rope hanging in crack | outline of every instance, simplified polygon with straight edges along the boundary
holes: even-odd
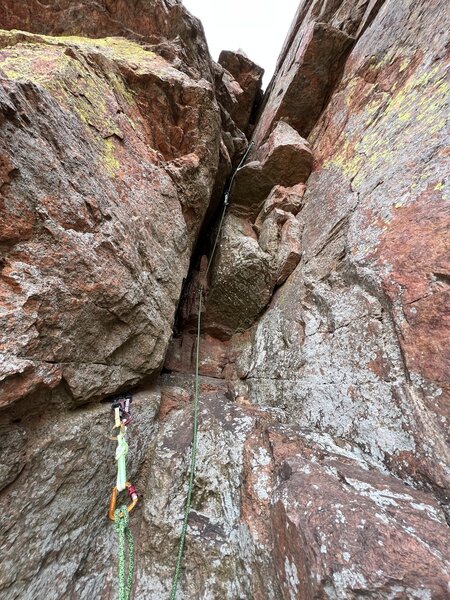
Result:
[[[198,443],[198,425],[199,391],[199,359],[201,324],[201,319],[203,292],[207,278],[216,250],[221,233],[225,215],[229,202],[229,197],[237,172],[242,168],[249,153],[253,145],[253,141],[249,145],[238,166],[234,172],[225,193],[223,207],[218,228],[203,280],[198,289],[199,297],[197,320],[196,351],[195,368],[195,384],[193,414],[193,432],[191,458],[190,462],[187,494],[186,498],[183,523],[178,548],[177,559],[170,597],[170,600],[175,600],[176,594],[181,572],[181,568],[186,538],[187,529],[195,478],[195,474]]]

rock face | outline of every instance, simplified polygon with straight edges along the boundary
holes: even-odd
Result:
[[[111,562],[111,554],[116,547],[115,535],[105,517],[105,507],[109,501],[108,496],[115,480],[114,444],[108,437],[111,426],[110,414],[103,403],[81,411],[63,413],[52,408],[41,409],[39,413],[29,413],[13,425],[1,428],[2,442],[8,443],[7,452],[2,445],[2,458],[16,470],[11,477],[1,482],[2,515],[0,519],[2,564],[0,586],[2,598],[47,598],[55,600],[60,598],[115,597],[115,564]],[[128,476],[135,481],[141,464],[144,460],[148,442],[156,432],[155,419],[160,397],[156,390],[143,390],[134,395],[133,404],[134,419],[138,426],[132,427],[129,452],[133,457],[133,465],[129,464]]]
[[[444,179],[449,160],[442,148],[446,145],[446,112],[448,108],[448,85],[445,81],[448,65],[440,60],[442,43],[431,22],[422,25],[419,32],[411,33],[422,7],[421,1],[402,11],[387,3],[358,42],[348,60],[341,82],[310,138],[316,166],[308,182],[301,212],[297,215],[303,225],[301,265],[283,287],[257,326],[247,375],[254,400],[282,405],[296,422],[305,426],[316,425],[344,438],[350,437],[400,476],[434,488],[444,502],[448,502],[448,385],[443,361],[449,360],[443,339],[449,336],[442,302],[449,292],[446,282],[434,273],[445,273],[449,265],[444,249],[449,213]],[[442,4],[433,4],[434,16],[443,13]],[[273,378],[287,379],[281,388],[274,384]]]
[[[171,67],[164,59],[128,40],[77,40],[4,33],[0,62],[2,80],[2,233],[3,257],[1,286],[4,312],[1,343],[3,376],[2,405],[43,387],[53,388],[64,380],[76,400],[84,401],[91,396],[114,391],[119,385],[129,385],[158,370],[164,359],[182,283],[188,268],[191,248],[208,205],[218,163],[220,135],[220,117],[211,86],[203,80],[197,82]]]
[[[200,435],[197,479],[191,516],[190,540],[186,554],[186,568],[181,587],[185,598],[349,598],[366,596],[376,598],[446,598],[448,593],[448,528],[439,505],[429,494],[415,490],[385,473],[380,473],[375,463],[357,447],[323,433],[280,424],[270,410],[260,410],[246,403],[230,401],[219,382],[205,377],[202,381],[202,430]],[[148,492],[157,488],[164,491],[146,501],[144,521],[146,533],[136,591],[137,597],[166,598],[170,590],[174,548],[180,531],[181,519],[174,526],[173,514],[181,515],[185,492],[185,471],[190,441],[190,408],[169,413],[158,435],[152,454]],[[186,385],[181,376],[174,380],[163,379],[163,386]]]
[[[347,52],[353,42],[352,38],[343,32],[323,23],[312,22],[303,35],[297,35],[289,52],[272,82],[269,95],[254,135],[256,143],[262,143],[269,134],[272,125],[284,117],[303,137],[309,134],[322,111],[325,103],[341,71]],[[291,67],[295,62],[295,68]]]
[[[230,394],[274,413],[284,425],[253,436],[253,455],[268,453],[262,465],[243,466],[239,512],[255,538],[265,541],[263,548],[253,549],[246,539],[241,555],[254,558],[259,586],[248,581],[236,597],[275,598],[383,598],[448,597],[448,568],[449,470],[448,429],[448,330],[444,302],[448,302],[448,262],[449,197],[445,178],[448,171],[448,57],[443,50],[445,43],[433,23],[450,18],[443,2],[432,3],[430,19],[422,22],[423,1],[405,3],[360,3],[357,11],[346,2],[302,4],[265,98],[253,139],[254,144],[248,164],[237,175],[218,253],[211,269],[203,319],[204,331],[201,341],[200,372],[227,380]],[[288,172],[278,159],[273,162],[274,177],[265,185],[261,167],[251,161],[263,150],[280,125],[308,137],[307,146],[314,158],[311,176],[292,182],[282,181]],[[180,373],[192,371],[195,306],[171,344],[165,367]],[[430,500],[439,515],[438,534],[427,535],[427,525],[418,526],[408,506],[399,503],[412,492]],[[437,575],[426,581],[402,551],[412,544],[411,555],[418,556],[428,544],[427,571]],[[286,264],[274,284],[273,257]],[[318,80],[305,69],[319,60]],[[358,472],[356,484],[348,483],[347,467]],[[396,542],[396,536],[420,531],[420,536]],[[432,539],[442,539],[443,546],[434,554]],[[287,462],[275,467],[277,448]],[[389,504],[395,511],[383,516],[378,509]],[[379,559],[373,554],[374,546],[384,549]],[[440,567],[431,567],[432,556],[438,557]],[[336,51],[336,40],[342,40],[341,52]],[[311,91],[311,84],[320,86],[320,93]],[[332,445],[323,449],[324,435]],[[287,235],[287,223],[295,234]]]
[[[352,45],[365,29],[377,13],[385,0],[358,0],[354,3],[343,0],[301,0],[294,20],[278,60],[276,71],[265,96],[264,109],[259,117],[254,139],[257,144],[262,143],[268,136],[273,125],[281,119],[286,120],[303,136],[308,136],[331,96],[335,85],[341,75],[347,57]]]
[[[238,96],[239,100],[238,104],[239,110],[231,112],[231,116],[241,130],[246,131],[250,122],[252,116],[262,98],[261,87],[264,70],[254,63],[241,51],[234,52],[228,51],[222,51],[219,57],[219,63],[232,77],[235,83],[239,85],[240,89]]]
[[[112,36],[122,36],[140,42],[151,44],[156,52],[170,62],[176,67],[194,77],[203,77],[212,82],[213,78],[213,68],[200,22],[186,11],[179,0],[102,0],[98,1],[82,0],[75,5],[71,0],[50,0],[46,2],[44,11],[40,0],[29,0],[25,3],[18,3],[13,0],[5,0],[2,5],[1,25],[5,29],[16,29],[48,35],[81,35],[93,38],[102,38]]]
[[[130,426],[129,475],[143,495],[131,519],[138,546],[134,598],[157,600],[169,597],[183,515],[191,441],[199,281],[205,279],[200,347],[200,422],[198,462],[178,599],[446,599],[450,593],[448,401],[449,202],[448,173],[449,56],[446,47],[450,16],[445,0],[302,0],[255,122],[262,70],[241,53],[223,52],[218,66],[210,60],[200,24],[174,0],[129,3],[87,2],[5,3],[0,23],[0,172],[1,213],[0,454],[0,595],[8,600],[116,598],[115,538],[106,514],[114,473],[114,445],[108,438],[112,421],[108,405],[97,402],[108,394],[133,387],[133,420]],[[253,131],[253,144],[245,165],[236,173],[216,254],[208,266],[222,192]]]

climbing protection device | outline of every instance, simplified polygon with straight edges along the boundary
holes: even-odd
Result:
[[[131,414],[130,407],[132,400],[131,394],[110,397],[114,414],[114,422],[113,431],[119,429],[117,436],[110,438],[117,441],[115,456],[117,463],[117,479],[111,495],[108,516],[113,521],[118,538],[118,600],[130,600],[134,573],[134,542],[132,533],[129,527],[129,514],[137,504],[138,500],[136,489],[126,478],[126,457],[129,449],[126,438],[127,426],[131,420]],[[116,509],[118,494],[126,489],[131,500],[129,506],[123,505]],[[128,573],[125,581],[126,545],[128,541]]]
[[[190,509],[194,484],[198,441],[199,376],[199,357],[201,326],[201,317],[203,296],[203,292],[207,281],[207,277],[213,260],[221,233],[225,215],[229,202],[229,197],[237,172],[242,168],[254,142],[250,143],[237,168],[234,172],[225,193],[223,206],[219,223],[212,250],[210,254],[206,271],[203,280],[198,289],[199,299],[197,317],[196,352],[195,367],[195,386],[193,412],[193,432],[191,458],[189,468],[188,487],[185,505],[184,516],[178,549],[176,566],[171,589],[170,600],[175,600],[180,575],[187,530]]]

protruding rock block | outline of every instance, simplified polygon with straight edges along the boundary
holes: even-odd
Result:
[[[231,211],[242,216],[256,217],[260,210],[263,203],[275,185],[292,186],[306,181],[311,171],[313,158],[308,142],[304,139],[291,127],[281,120],[276,126],[265,144],[255,150],[250,156],[250,160],[237,174],[231,197]]]
[[[272,255],[275,253],[278,247],[279,236],[281,229],[285,222],[289,214],[279,209],[274,209],[263,223],[263,224],[259,233],[258,241],[262,249]]]
[[[303,34],[294,38],[285,59],[272,82],[269,93],[253,137],[255,144],[259,145],[268,137],[275,123],[281,119],[285,120],[304,137],[308,136],[318,119],[341,72],[348,52],[354,40],[351,36],[325,23],[313,22]]]
[[[273,284],[281,285],[293,271],[300,260],[302,245],[301,239],[302,229],[301,225],[294,215],[293,215],[276,207],[263,222],[261,228],[258,241],[262,249],[271,255],[274,267],[275,277]]]
[[[276,185],[271,191],[269,196],[264,203],[262,208],[254,224],[254,229],[259,232],[264,221],[273,210],[278,209],[296,215],[303,206],[303,198],[306,188],[305,184],[301,183],[291,187],[285,188],[287,187]]]
[[[241,92],[238,97],[237,106],[230,113],[231,116],[241,130],[245,132],[248,128],[250,118],[256,103],[260,102],[262,98],[261,86],[264,70],[252,61],[240,50],[236,52],[230,51],[222,51],[219,57],[219,63],[232,77],[235,82],[239,85]]]
[[[301,257],[301,225],[294,215],[277,208],[272,210],[262,224],[258,240],[249,221],[231,214],[226,217],[221,244],[214,265],[203,318],[203,325],[210,334],[227,339],[230,335],[241,332],[253,325],[261,311],[266,307],[272,295],[274,287],[283,283],[296,267]],[[214,344],[208,341],[210,352],[214,353]]]
[[[281,233],[281,237],[276,257],[277,265],[277,277],[276,284],[281,285],[288,278],[300,261],[302,252],[302,245],[301,241],[302,227],[298,220],[292,215],[288,215],[287,219],[283,226]]]
[[[229,336],[237,332],[242,331],[251,326],[262,309],[268,304],[273,288],[274,269],[271,255],[263,250],[258,243],[249,223],[245,220],[230,214],[225,221],[220,248],[216,258],[211,281],[211,285],[207,298],[203,322],[208,332],[214,333],[219,336]]]

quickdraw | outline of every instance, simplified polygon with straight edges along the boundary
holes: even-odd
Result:
[[[112,410],[114,410],[114,423],[112,431],[118,430],[117,435],[112,435],[111,439],[117,442],[115,457],[117,464],[117,478],[111,494],[108,515],[109,519],[113,521],[118,538],[118,600],[127,600],[131,598],[134,570],[134,542],[132,533],[129,527],[129,515],[138,503],[138,496],[135,486],[127,480],[126,471],[126,458],[129,448],[126,437],[127,431],[127,426],[131,421],[131,407],[132,395],[128,394],[118,395],[108,398],[112,403]],[[119,493],[126,489],[131,500],[129,505],[116,506]],[[128,542],[128,574],[125,581],[126,541]]]
[[[129,392],[125,394],[112,396],[108,398],[112,403],[112,409],[114,410],[119,409],[120,420],[123,425],[126,426],[130,423],[131,419],[131,410],[132,396]]]

